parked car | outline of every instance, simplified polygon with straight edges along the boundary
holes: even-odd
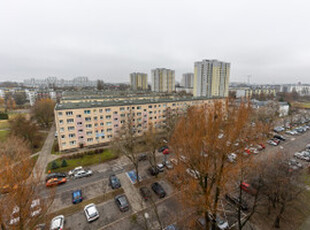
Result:
[[[159,172],[164,172],[164,165],[162,163],[158,163],[156,166],[156,168],[157,168]]]
[[[227,155],[228,161],[231,162],[235,162],[235,161],[237,157],[238,156],[234,153],[231,153]]]
[[[175,226],[177,225],[171,224],[173,225],[169,225],[164,228],[164,230],[177,230],[179,229]]]
[[[218,216],[215,218],[216,224],[218,229],[225,230],[229,228],[229,225],[227,221],[222,218]],[[206,229],[206,221],[205,217],[202,216],[197,219],[196,220],[196,224],[199,229]],[[210,215],[209,218],[211,222],[213,218]],[[211,230],[211,227],[210,228]]]
[[[272,139],[278,146],[280,144],[281,140],[276,138],[272,138]]]
[[[289,167],[294,170],[295,170],[303,168],[302,164],[295,159],[290,159],[288,163]]]
[[[161,198],[165,197],[166,195],[166,193],[161,185],[157,182],[153,183],[151,187],[154,192]]]
[[[293,131],[291,130],[289,130],[284,133],[291,135],[295,135],[297,134]]]
[[[163,165],[168,169],[173,169],[174,167],[172,163],[168,160],[167,161],[163,161]]]
[[[168,149],[168,146],[166,145],[161,147],[158,149],[158,152],[162,152],[166,149]]]
[[[252,195],[255,195],[257,192],[258,191],[249,184],[245,182],[242,182],[240,186],[242,190],[243,190],[248,193]]]
[[[74,178],[77,179],[79,178],[91,176],[93,174],[92,170],[80,170],[82,171],[78,171],[78,172],[74,174]]]
[[[185,163],[189,160],[185,157],[186,156],[181,155],[180,154],[179,160]]]
[[[279,144],[272,139],[270,139],[266,142],[271,145],[276,146]]]
[[[139,190],[141,195],[145,201],[149,200],[151,196],[151,194],[150,190],[146,187],[141,187]]]
[[[79,166],[75,168],[74,169],[69,171],[68,174],[69,176],[73,176],[74,175],[78,172],[83,170],[83,167],[81,166]]]
[[[143,161],[147,160],[147,154],[143,153],[142,153],[138,155],[138,161]]]
[[[91,222],[99,218],[99,213],[97,209],[95,204],[93,203],[86,205],[84,208],[85,215],[88,222]]]
[[[172,164],[177,165],[178,164],[178,160],[174,158],[172,158],[170,159],[171,163],[174,163]]]
[[[127,198],[124,194],[120,194],[122,195],[118,195],[115,197],[115,201],[120,210],[120,211],[124,212],[129,210],[129,204]]]
[[[155,176],[159,174],[159,170],[158,169],[153,167],[149,167],[148,170],[149,174],[153,176]]]
[[[228,194],[226,194],[225,197],[225,199],[234,204],[238,206],[240,205],[240,208],[244,211],[245,211],[249,208],[248,207],[244,200],[239,201],[241,200],[238,197],[232,196]]]
[[[66,178],[67,175],[64,173],[51,173],[47,175],[45,179],[46,182],[51,179],[54,178]]]
[[[198,179],[198,178],[200,175],[200,173],[196,170],[188,168],[186,169],[186,173],[187,173],[192,177],[196,179]]]
[[[59,215],[59,216],[54,217],[51,222],[50,230],[62,230],[64,229],[65,217],[63,215]]]
[[[282,141],[285,141],[286,139],[284,136],[280,135],[274,135],[274,138],[276,138]]]
[[[81,190],[76,190],[72,192],[72,203],[75,204],[82,202],[83,199],[82,192]]]
[[[110,185],[112,189],[117,189],[121,187],[121,184],[119,179],[115,174],[111,174],[113,175],[110,175],[109,180],[109,185]]]
[[[67,179],[65,178],[53,178],[49,180],[46,182],[46,187],[50,187],[58,185],[65,183],[66,183]]]

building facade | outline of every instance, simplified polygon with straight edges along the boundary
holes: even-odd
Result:
[[[148,89],[147,74],[145,73],[137,73],[135,72],[130,74],[130,82],[131,90],[135,90],[133,91],[140,90],[146,90]]]
[[[113,138],[129,116],[131,114],[136,121],[136,131],[138,135],[142,135],[151,125],[159,129],[164,128],[167,111],[178,113],[184,112],[188,107],[197,105],[209,107],[213,104],[215,100],[224,100],[218,99],[196,98],[190,97],[188,98],[183,98],[173,99],[167,98],[136,100],[108,101],[98,101],[73,103],[69,102],[57,104],[54,111],[55,115],[56,129],[58,133],[58,142],[60,151],[68,150],[86,146],[91,146],[107,144],[113,140]]]
[[[195,73],[184,73],[182,76],[181,85],[182,87],[187,88],[193,88],[194,74]]]
[[[202,61],[194,63],[194,87],[193,94],[195,97],[199,97],[203,96],[211,98],[214,97],[227,97],[229,88],[230,67],[230,63],[223,62],[216,60],[202,60]]]
[[[151,76],[152,80],[151,87],[152,91],[157,92],[174,92],[175,90],[175,71],[173,70],[162,68],[156,68],[158,69],[153,69],[151,72]]]

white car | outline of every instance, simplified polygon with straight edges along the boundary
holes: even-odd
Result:
[[[164,170],[164,165],[162,163],[158,163],[156,166],[159,171],[159,172],[163,172]]]
[[[290,131],[286,131],[285,133],[291,135],[295,135],[295,132],[288,130]]]
[[[52,219],[51,223],[50,230],[63,230],[64,226],[65,219],[63,215],[59,215]]]
[[[74,169],[69,171],[68,174],[70,176],[72,176],[78,172],[83,170],[83,167],[81,166],[79,166],[75,168]]]
[[[78,172],[74,174],[74,177],[75,179],[85,177],[91,176],[93,174],[92,170],[80,170],[82,171],[78,171]]]
[[[95,204],[93,203],[90,204],[84,207],[84,211],[88,222],[94,221],[95,220],[99,218],[99,213],[97,209]]]
[[[189,175],[196,179],[199,179],[197,178],[201,175],[200,174],[197,170],[192,170],[194,169],[187,168],[186,171]]]
[[[41,208],[40,203],[40,199],[35,199],[37,200],[33,200],[30,207],[31,211],[31,217],[34,217],[40,214],[42,209]]]
[[[172,163],[168,160],[163,162],[164,166],[168,169],[173,169],[174,167]]]
[[[237,157],[238,156],[234,153],[230,153],[230,155],[229,153],[227,157],[229,162],[235,162],[235,161]]]

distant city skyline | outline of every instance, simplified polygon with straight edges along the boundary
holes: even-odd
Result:
[[[147,1],[135,0],[96,1],[56,0],[48,4],[40,0],[15,0],[0,2],[0,81],[13,80],[20,82],[29,78],[45,78],[51,76],[67,79],[71,79],[78,76],[86,76],[91,80],[101,79],[107,82],[128,82],[128,74],[135,72],[143,72],[151,76],[151,70],[160,67],[175,70],[176,80],[180,82],[183,73],[193,72],[195,60],[218,59],[232,64],[230,81],[247,82],[247,76],[251,75],[251,83],[295,83],[299,81],[309,83],[310,32],[306,29],[310,25],[309,5],[308,1],[253,0],[250,5],[246,0],[224,1],[186,0],[151,0]]]

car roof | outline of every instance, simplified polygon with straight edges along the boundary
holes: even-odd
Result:
[[[58,216],[57,215],[54,219],[53,217],[51,227],[53,229],[55,229],[61,226],[62,224],[62,220],[63,222],[64,216],[62,215]]]
[[[126,204],[127,205],[128,204],[127,199],[125,195],[120,195],[115,198],[120,202],[121,205],[125,205]]]
[[[77,190],[72,192],[72,196],[75,198],[76,197],[81,196],[81,192],[82,194],[81,190]]]

